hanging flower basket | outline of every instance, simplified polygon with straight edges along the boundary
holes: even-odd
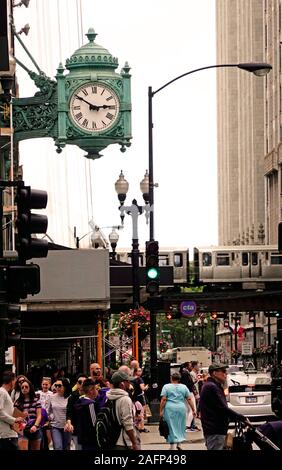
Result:
[[[150,312],[142,307],[138,309],[130,309],[129,312],[121,312],[118,323],[119,334],[125,334],[128,336],[132,336],[132,328],[134,323],[138,322],[138,332],[140,340],[142,340],[149,334],[150,326]]]

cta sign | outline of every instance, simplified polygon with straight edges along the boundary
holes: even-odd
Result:
[[[194,316],[197,310],[197,306],[195,302],[193,301],[188,300],[186,301],[181,302],[180,306],[180,310],[182,314],[182,316],[186,317],[190,317]]]

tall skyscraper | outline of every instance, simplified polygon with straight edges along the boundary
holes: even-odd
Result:
[[[219,244],[253,244],[265,242],[265,205],[264,172],[265,141],[264,136],[265,101],[266,79],[258,77],[235,68],[223,68],[218,70],[217,80],[218,146],[218,158]],[[266,58],[264,52],[264,3],[260,0],[216,0],[217,58],[217,64],[252,62],[264,62]]]
[[[265,60],[271,64],[273,68],[265,83],[265,130],[264,134],[265,144],[265,164],[264,168],[265,172],[266,200],[266,243],[277,244],[277,239],[278,235],[277,230],[278,222],[281,221],[282,200],[281,196],[282,192],[282,179],[281,166],[282,162],[281,123],[282,114],[281,103],[281,58],[282,36],[281,24],[282,6],[281,0],[269,0],[264,2],[264,41],[263,46],[265,53]]]

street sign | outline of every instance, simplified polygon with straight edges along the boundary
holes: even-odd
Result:
[[[241,352],[242,356],[248,356],[252,355],[253,350],[252,343],[248,341],[244,341],[240,344],[242,344],[242,350]]]
[[[182,314],[182,316],[186,317],[190,317],[194,316],[197,310],[197,305],[194,301],[189,300],[181,302],[180,306],[180,310]]]

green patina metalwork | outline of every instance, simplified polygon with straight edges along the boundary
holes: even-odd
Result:
[[[86,35],[89,42],[77,50],[66,62],[66,68],[70,72],[65,75],[65,70],[61,62],[57,70],[56,81],[52,80],[42,72],[38,74],[30,71],[21,64],[28,72],[31,78],[39,89],[35,96],[27,98],[17,98],[13,100],[13,111],[14,137],[16,141],[33,138],[44,137],[52,137],[59,153],[66,144],[76,145],[87,152],[86,157],[93,159],[101,157],[100,151],[112,144],[119,144],[123,153],[130,144],[131,134],[131,101],[130,68],[127,62],[119,74],[115,70],[118,66],[118,60],[110,54],[108,50],[95,43],[96,34],[91,27]],[[111,127],[100,132],[90,133],[85,131],[76,125],[69,117],[69,105],[71,97],[77,88],[91,82],[97,82],[107,85],[117,94],[120,103],[119,116]]]

